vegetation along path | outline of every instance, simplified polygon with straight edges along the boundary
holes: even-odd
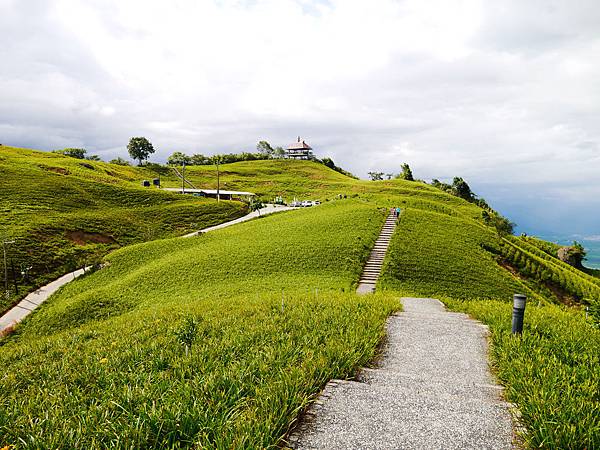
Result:
[[[378,238],[362,272],[357,289],[357,294],[365,294],[374,292],[382,267],[384,259],[397,223],[398,216],[395,210],[391,210],[386,220]]]
[[[42,303],[46,301],[49,297],[61,287],[84,273],[86,269],[82,268],[66,274],[31,293],[14,307],[0,317],[0,333],[20,322]],[[259,216],[292,209],[284,206],[272,205],[266,205],[265,207],[250,213],[240,218],[182,236],[183,237],[189,237],[223,228],[255,218]]]
[[[500,399],[500,388],[493,380],[488,368],[486,343],[487,327],[463,314],[447,312],[440,301],[432,299],[402,298],[404,312],[391,317],[388,323],[388,345],[380,368],[363,370],[360,381],[335,381],[327,385],[323,395],[327,400],[316,404],[314,411],[309,411],[307,420],[290,443],[299,449],[355,449],[360,448],[379,449],[402,448],[475,448],[498,449],[511,448],[513,440],[512,424],[507,404]]]

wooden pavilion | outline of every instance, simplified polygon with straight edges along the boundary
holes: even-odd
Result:
[[[290,144],[287,149],[287,157],[293,159],[298,159],[307,160],[312,159],[313,155],[312,152],[312,148],[303,140],[298,136],[297,142]]]

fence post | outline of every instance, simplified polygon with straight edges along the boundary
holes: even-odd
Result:
[[[521,334],[523,329],[524,315],[526,304],[526,296],[521,294],[514,294],[513,299],[512,325],[512,334]]]

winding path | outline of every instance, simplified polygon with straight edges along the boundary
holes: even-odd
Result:
[[[15,306],[3,315],[0,319],[0,333],[20,322],[61,287],[69,282],[85,273],[85,267],[66,274],[46,285],[29,294]],[[260,216],[271,214],[277,212],[289,210],[294,208],[278,205],[273,205],[269,204],[259,210],[255,211],[237,219],[204,229],[182,236],[183,237],[192,237],[204,233],[224,228],[236,224],[250,220]]]
[[[514,440],[509,405],[501,399],[502,388],[495,383],[489,371],[487,359],[487,327],[463,314],[446,311],[442,303],[433,299],[402,298],[404,311],[389,318],[387,329],[388,342],[381,368],[363,369],[359,381],[335,380],[329,383],[313,408],[309,409],[306,420],[290,438],[288,443],[295,449],[476,449],[510,449]]]

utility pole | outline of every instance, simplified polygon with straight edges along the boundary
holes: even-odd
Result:
[[[185,159],[183,159],[182,164],[182,193],[185,194]]]
[[[219,159],[217,156],[216,160],[217,178],[217,201],[220,202],[220,180],[219,163]]]
[[[13,241],[3,241],[3,253],[4,259],[5,279],[5,294],[8,298],[9,293],[8,286],[8,276],[7,257],[6,246],[10,244],[14,244],[15,243],[14,239]]]

